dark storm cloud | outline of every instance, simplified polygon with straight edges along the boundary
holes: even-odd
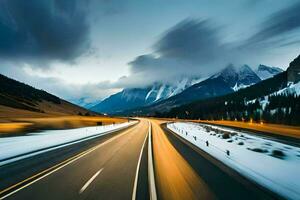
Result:
[[[122,82],[133,82],[129,79],[133,78],[137,80],[141,80],[150,84],[156,81],[165,81],[172,80],[177,77],[184,75],[190,76],[205,75],[216,72],[230,63],[239,64],[245,64],[256,65],[270,52],[282,47],[294,45],[298,43],[300,37],[299,32],[293,32],[300,28],[300,3],[297,3],[280,10],[270,15],[263,23],[258,26],[258,31],[248,37],[248,39],[226,43],[220,39],[222,35],[221,29],[210,20],[201,20],[187,19],[179,23],[167,31],[153,46],[153,53],[151,54],[138,56],[136,59],[129,63],[132,73],[127,79],[123,79]]]
[[[45,59],[49,59],[69,61],[82,54],[89,46],[89,41],[88,37],[89,31],[86,14],[86,1],[73,0],[55,0],[51,1],[47,0],[33,0],[29,1],[15,0],[8,0],[0,2],[0,58],[15,60],[28,60],[37,61]]]
[[[186,19],[176,25],[167,31],[153,46],[154,52],[151,54],[138,56],[136,59],[129,63],[131,67],[131,75],[126,79],[122,79],[122,83],[130,85],[135,85],[140,79],[144,85],[150,84],[157,81],[162,81],[170,82],[174,79],[186,76],[192,76],[205,75],[219,68],[219,64],[220,60],[227,56],[227,45],[223,44],[219,38],[220,28],[216,26],[210,20],[204,20]],[[136,80],[133,83],[132,79]],[[213,68],[209,67],[213,65]]]
[[[262,43],[267,42],[272,39],[275,39],[281,36],[283,36],[292,32],[295,30],[300,28],[300,3],[296,3],[269,16],[267,20],[264,21],[261,25],[259,29],[259,31],[249,38],[246,42],[246,46],[256,45]],[[276,40],[279,41],[281,40]]]
[[[220,51],[223,52],[226,47],[222,43],[219,38],[219,30],[210,20],[204,20],[186,19],[176,25],[163,34],[161,38],[153,45],[154,50],[153,54],[143,55],[139,56],[133,61],[129,63],[131,67],[132,76],[143,74],[147,74],[146,79],[162,80],[171,79],[178,75],[182,76],[185,75],[197,75],[200,71],[203,73],[210,71],[206,64],[210,63],[218,57]]]
[[[213,26],[211,22],[207,20],[199,21],[191,19],[187,19],[177,25],[167,32],[154,46],[155,52],[163,57],[172,58],[177,58],[181,59],[203,61],[210,60],[214,58],[221,47],[222,46],[218,36],[219,31],[220,30]]]
[[[141,55],[136,58],[132,61],[128,64],[131,66],[130,71],[132,74],[144,72],[156,70],[159,70],[159,66],[161,65],[160,61],[164,59],[161,57],[159,58],[155,58],[153,54],[147,54],[145,55]]]

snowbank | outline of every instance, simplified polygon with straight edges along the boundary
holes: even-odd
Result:
[[[167,125],[168,128],[206,152],[221,161],[228,166],[236,170],[248,178],[281,195],[289,199],[300,199],[300,148],[267,139],[257,136],[250,135],[246,133],[227,128],[222,128],[217,126],[192,123],[179,123],[171,123]]]
[[[10,137],[0,138],[0,147],[1,151],[0,156],[0,166],[14,161],[41,153],[51,150],[59,148],[96,137],[110,133],[110,132],[118,130],[129,126],[137,122],[128,122],[126,123],[114,124],[102,126],[98,126],[79,128],[75,129],[59,130],[50,130],[39,133],[34,133],[23,136]]]

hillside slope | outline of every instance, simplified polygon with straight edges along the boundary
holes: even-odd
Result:
[[[9,78],[5,76],[0,74],[0,118],[11,117],[21,117],[24,115],[40,116],[59,115],[72,115],[85,114],[89,112],[89,111],[85,109],[57,97],[42,90],[36,89],[30,86],[15,80]]]
[[[287,71],[279,74],[272,78],[263,81],[257,84],[228,95],[198,101],[175,108],[169,112],[157,114],[156,116],[196,119],[208,120],[222,120],[253,121],[259,122],[264,121],[271,123],[295,125],[300,125],[300,108],[299,83],[290,84],[287,80]]]
[[[197,101],[177,107],[168,112],[155,114],[158,116],[208,120],[218,120],[251,121],[263,122],[264,121],[270,123],[294,125],[300,125],[300,55],[290,63],[287,70],[271,78],[269,78],[254,85],[230,94],[214,98]]]
[[[255,71],[255,73],[259,76],[261,80],[264,80],[272,77],[278,74],[279,73],[283,72],[283,69],[276,67],[271,67],[264,65],[260,64]]]
[[[283,72],[271,78],[267,79],[247,88],[238,91],[234,93],[228,94],[223,96],[196,101],[176,108],[169,112],[170,115],[176,115],[178,112],[185,115],[195,113],[195,115],[199,111],[205,108],[211,112],[216,111],[221,108],[225,108],[229,103],[236,101],[241,101],[245,102],[262,97],[267,96],[265,95],[271,94],[284,88],[287,86],[287,72]],[[217,110],[210,110],[211,107],[215,107]]]

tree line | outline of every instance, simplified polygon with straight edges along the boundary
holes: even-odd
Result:
[[[193,104],[189,104],[185,106],[176,108],[167,113],[158,113],[155,115],[162,117],[167,117],[191,119],[212,120],[229,120],[244,121],[265,122],[283,124],[296,125],[300,125],[300,96],[295,95],[291,94],[281,94],[279,95],[273,95],[264,97],[254,100],[250,101],[245,98],[243,99],[236,98],[228,101],[221,99],[212,99],[205,101],[200,102]]]

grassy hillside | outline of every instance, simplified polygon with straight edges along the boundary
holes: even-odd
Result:
[[[61,115],[76,115],[80,114],[84,115],[90,112],[89,111],[59,98],[42,90],[36,89],[28,85],[12,79],[0,74],[0,112],[0,118],[5,117],[7,112],[9,112],[12,108],[18,110],[15,110],[15,117],[20,117],[24,112],[32,112],[32,115]],[[12,113],[9,114],[13,117]]]
[[[35,89],[35,88],[2,75],[0,75],[0,136],[9,136],[17,134],[22,134],[28,132],[38,131],[48,129],[62,129],[75,128],[89,126],[96,126],[100,124],[104,125],[107,124],[127,122],[127,119],[123,118],[114,118],[102,116],[66,101],[46,92],[46,91]]]

